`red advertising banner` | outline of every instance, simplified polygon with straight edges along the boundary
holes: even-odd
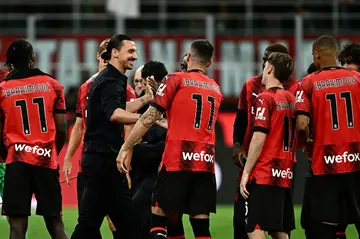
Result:
[[[289,47],[290,53],[295,58],[296,43],[294,37],[269,37],[265,36],[253,37],[224,37],[218,36],[215,42],[215,50],[214,63],[211,69],[212,75],[220,84],[225,99],[225,103],[234,103],[239,94],[241,87],[245,80],[261,72],[262,64],[262,55],[265,49],[269,44],[279,42]],[[37,66],[44,71],[53,75],[62,82],[66,89],[77,86],[95,72],[97,68],[96,55],[98,44],[108,36],[102,35],[93,36],[85,35],[79,35],[75,36],[67,35],[41,36],[33,43],[37,57]],[[164,62],[169,72],[178,70],[178,63],[183,54],[187,52],[192,41],[197,38],[204,38],[201,35],[197,37],[166,35],[157,35],[153,36],[133,36],[137,44],[138,58],[135,67],[139,66],[150,60],[155,60]],[[307,67],[312,61],[312,42],[317,37],[306,37],[303,46],[303,60],[304,69],[298,69],[305,73]],[[16,37],[14,36],[0,37],[0,62],[5,62],[5,54],[7,47]],[[339,39],[340,46],[350,41],[359,41],[360,37],[354,36],[341,36]],[[131,79],[132,72],[127,72]]]

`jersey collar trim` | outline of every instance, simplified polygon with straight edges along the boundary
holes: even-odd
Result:
[[[21,69],[15,69],[8,74],[5,78],[4,80],[6,81],[8,80],[23,79],[36,76],[43,75],[50,76],[48,77],[55,78],[43,72],[37,68],[23,68]]]

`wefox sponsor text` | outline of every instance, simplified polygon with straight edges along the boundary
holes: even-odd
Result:
[[[15,144],[15,151],[23,151],[39,155],[40,156],[52,157],[51,156],[51,149],[42,148],[35,145],[36,146],[31,146],[24,144]]]
[[[272,175],[273,177],[284,178],[292,179],[293,177],[293,173],[291,169],[289,168],[285,169],[287,170],[276,169],[272,168],[271,171],[272,169]]]
[[[205,154],[205,152],[203,151],[199,153],[187,152],[182,152],[183,159],[186,160],[203,161],[211,163],[214,163],[214,155],[209,154]]]
[[[349,154],[346,150],[342,155],[324,156],[324,161],[325,159],[326,164],[343,163],[351,162],[360,161],[360,153],[355,153]]]

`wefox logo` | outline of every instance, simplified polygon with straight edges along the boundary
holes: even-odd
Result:
[[[272,176],[275,177],[282,178],[286,179],[284,178],[292,179],[293,177],[293,173],[290,168],[285,169],[287,170],[276,169],[272,168]]]
[[[39,155],[40,156],[52,157],[51,156],[51,149],[41,148],[37,146],[32,147],[28,145],[24,144],[15,144],[15,151],[23,151]]]
[[[203,151],[199,153],[182,152],[183,159],[186,160],[203,161],[211,163],[214,163],[214,155],[209,154],[205,154],[205,152]]]
[[[343,163],[349,162],[360,161],[360,154],[358,153],[349,154],[346,150],[342,155],[326,156],[324,156],[324,161],[325,159],[326,164]]]

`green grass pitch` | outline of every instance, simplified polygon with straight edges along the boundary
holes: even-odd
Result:
[[[211,230],[213,239],[233,239],[232,216],[232,206],[218,206],[218,212],[216,215],[212,215],[211,220]],[[29,239],[46,239],[50,238],[46,230],[45,225],[41,217],[37,216],[32,216],[29,220]],[[76,224],[77,220],[77,209],[70,208],[66,208],[63,213],[63,217],[66,230],[69,236],[70,236]],[[292,233],[292,239],[301,239],[305,238],[303,231],[300,226],[300,207],[295,207],[296,221],[296,225],[297,229]],[[0,217],[0,239],[4,239],[9,238],[9,228],[7,222],[4,217]],[[187,239],[193,239],[194,237],[190,226],[188,222],[188,218],[186,215],[184,218],[184,222],[186,230]],[[104,239],[111,239],[112,237],[105,220],[101,230]],[[347,238],[352,239],[358,238],[356,230],[354,226],[350,226],[347,230]]]

